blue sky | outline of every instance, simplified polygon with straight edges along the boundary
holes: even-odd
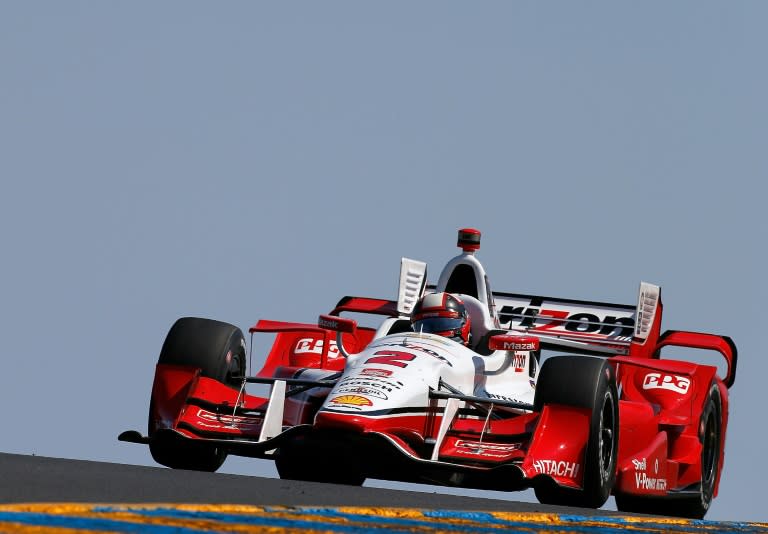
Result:
[[[147,449],[115,441],[120,430],[144,427],[154,365],[167,329],[180,315],[218,318],[246,329],[260,318],[312,321],[345,294],[394,297],[401,255],[428,261],[434,276],[454,253],[455,229],[469,225],[483,231],[482,259],[495,289],[634,304],[640,279],[662,285],[666,327],[731,335],[740,351],[721,491],[707,519],[767,520],[765,511],[750,497],[765,481],[763,387],[766,365],[761,333],[766,317],[765,197],[768,73],[765,67],[767,5],[760,2],[300,2],[5,2],[0,5],[0,231],[3,250],[0,321],[5,367],[0,383],[7,408],[2,451],[152,465]],[[224,471],[275,476],[269,462],[230,458]]]

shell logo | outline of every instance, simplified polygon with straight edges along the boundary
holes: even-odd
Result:
[[[330,402],[336,404],[343,404],[359,406],[371,406],[372,404],[371,400],[365,397],[357,395],[344,395],[333,398]]]

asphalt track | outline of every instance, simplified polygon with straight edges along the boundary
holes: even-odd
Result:
[[[368,506],[403,507],[510,512],[554,512],[610,515],[616,512],[540,505],[532,503],[519,503],[514,501],[514,494],[510,492],[510,500],[477,498],[434,493],[336,485],[248,476],[167,469],[163,467],[151,467],[0,453],[0,503],[76,502],[246,504],[264,506]]]
[[[555,507],[513,501],[372,488],[359,488],[237,475],[204,473],[140,466],[7,454],[0,454],[0,532],[159,532],[361,532],[381,531],[420,532],[702,532],[768,532],[768,524],[744,523],[721,523],[635,516],[608,511]]]
[[[240,475],[209,473],[162,468],[0,453],[0,503],[82,502],[93,503],[182,503],[312,506],[414,507],[422,508],[495,511],[585,513],[611,516],[615,512],[547,506],[538,504],[514,502],[512,493],[510,500],[476,498],[432,493],[302,482]]]

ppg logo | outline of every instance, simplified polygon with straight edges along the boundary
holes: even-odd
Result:
[[[675,375],[670,375],[658,373],[649,373],[644,377],[643,388],[644,390],[655,389],[666,389],[681,394],[685,394],[688,392],[690,385],[690,379],[686,377]]]
[[[296,355],[309,353],[314,354],[322,354],[323,350],[323,339],[307,338],[303,338],[298,340],[294,348],[294,353]],[[334,356],[338,354],[338,348],[336,342],[331,340],[329,344],[329,355]]]

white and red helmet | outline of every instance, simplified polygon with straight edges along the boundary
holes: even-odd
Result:
[[[465,345],[469,343],[470,327],[470,319],[463,303],[458,297],[445,292],[425,294],[415,305],[411,315],[411,323],[415,332],[432,333],[453,339]]]

